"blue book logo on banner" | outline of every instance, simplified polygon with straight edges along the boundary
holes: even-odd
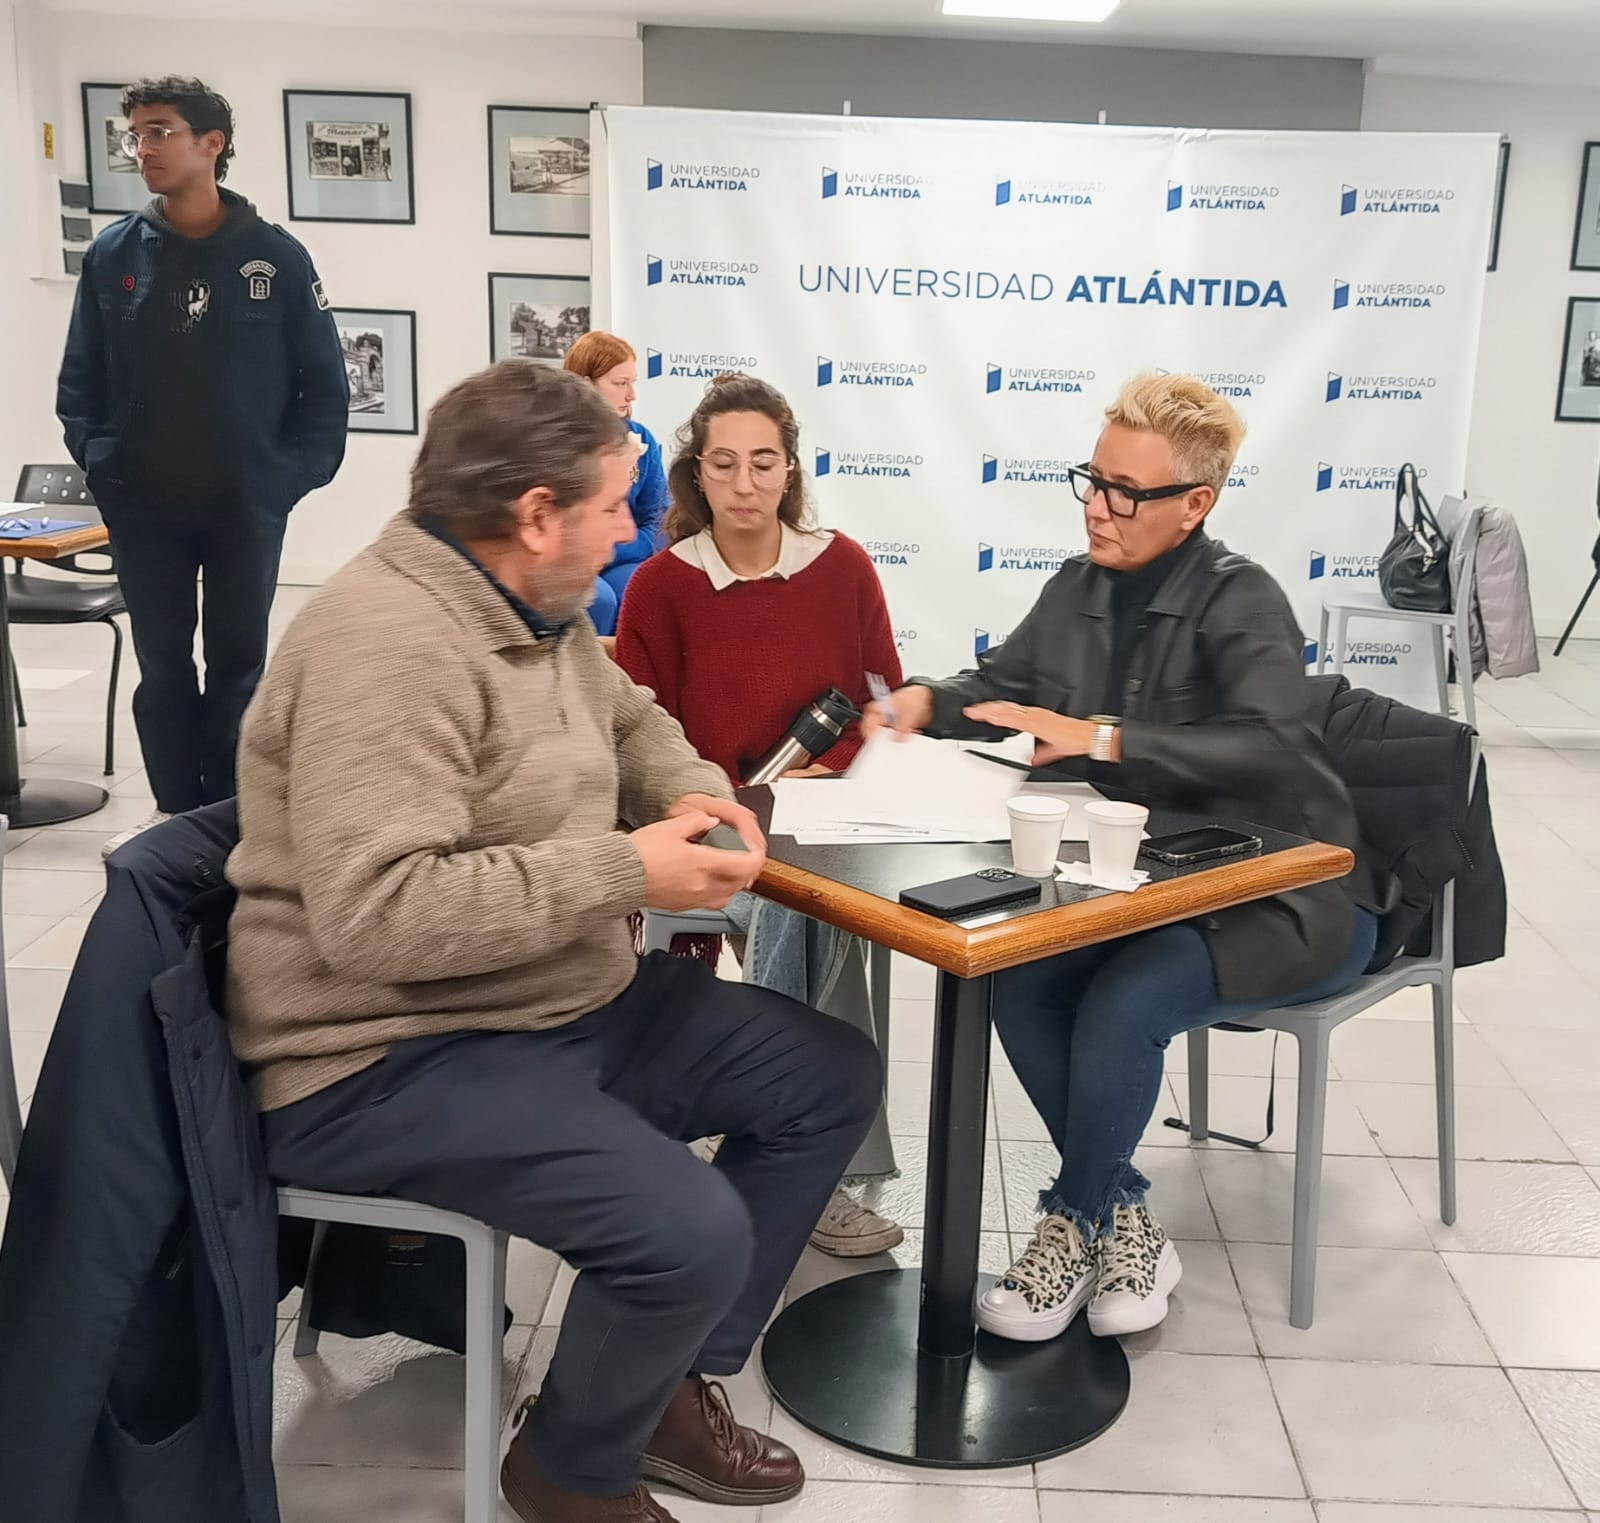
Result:
[[[1166,209],[1169,213],[1180,210],[1183,204],[1184,188],[1182,183],[1169,181],[1167,192]]]
[[[653,191],[661,189],[664,183],[663,166],[661,162],[649,158],[646,162],[647,168],[647,191]]]
[[[653,349],[647,349],[646,378],[653,380],[661,377],[663,370],[663,357],[661,352]]]
[[[818,448],[815,452],[815,464],[814,475],[819,478],[831,473],[831,451]]]
[[[1341,399],[1342,394],[1343,379],[1340,374],[1328,371],[1325,398],[1326,402],[1331,403]]]
[[[1009,204],[1011,200],[1012,183],[1009,179],[997,182],[995,193],[995,205],[999,206]]]
[[[984,484],[994,483],[997,479],[997,458],[990,455],[984,455],[982,459],[982,470],[981,479]]]
[[[1318,664],[1319,650],[1317,642],[1313,641],[1306,641],[1303,646],[1303,664],[1307,667],[1314,667]]]
[[[1357,208],[1358,193],[1356,187],[1346,184],[1342,186],[1340,205],[1340,216],[1348,216],[1354,214]]]
[[[662,283],[663,273],[663,261],[659,256],[647,255],[646,263],[647,269],[647,286],[654,286]]]
[[[991,363],[986,366],[986,381],[985,386],[986,394],[993,394],[1002,391],[1003,375],[1002,367],[996,364]]]
[[[823,166],[822,173],[822,198],[827,199],[836,197],[838,193],[838,174],[836,170]]]
[[[994,551],[992,546],[980,542],[978,546],[978,569],[980,573],[992,570],[994,561]]]
[[[1326,570],[1326,558],[1323,552],[1314,550],[1310,553],[1309,579],[1315,580],[1324,577]]]
[[[1350,298],[1348,281],[1335,279],[1334,284],[1332,305],[1334,310],[1342,310],[1348,307]]]
[[[980,655],[989,649],[991,644],[991,635],[989,631],[975,628],[974,635],[974,655]]]
[[[831,385],[833,381],[833,363],[830,359],[819,356],[817,362],[816,386],[821,387]]]
[[[1317,470],[1316,491],[1320,493],[1331,489],[1333,469],[1329,463],[1319,461]]]

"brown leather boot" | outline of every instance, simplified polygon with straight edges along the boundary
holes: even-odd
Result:
[[[511,1442],[500,1471],[503,1496],[523,1523],[677,1523],[676,1519],[640,1484],[623,1496],[603,1497],[575,1492],[552,1483],[539,1471],[526,1432],[520,1430]]]
[[[801,1492],[805,1476],[798,1456],[783,1443],[737,1423],[721,1384],[690,1375],[675,1392],[644,1454],[642,1469],[646,1481],[669,1484],[697,1498],[722,1504],[755,1506],[785,1501]]]

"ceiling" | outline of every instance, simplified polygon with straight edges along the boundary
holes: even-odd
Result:
[[[1600,0],[1126,0],[1107,22],[1093,25],[944,18],[937,0],[452,0],[451,25],[627,35],[638,25],[697,26],[911,35],[960,39],[982,37],[1364,58],[1387,70],[1595,85],[1600,51]],[[329,19],[325,0],[82,0],[42,0],[51,9],[149,15],[200,14],[255,20]],[[344,0],[336,12],[349,24],[438,25],[438,0]]]

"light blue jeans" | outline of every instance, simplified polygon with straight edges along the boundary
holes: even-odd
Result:
[[[1131,1161],[1158,1101],[1167,1046],[1179,1034],[1265,1010],[1327,998],[1352,986],[1372,959],[1378,924],[1371,912],[1356,910],[1350,951],[1339,969],[1319,982],[1277,999],[1229,1002],[1220,996],[1208,944],[1195,925],[1183,923],[1012,968],[994,977],[992,1015],[1007,1056],[1062,1157],[1061,1171],[1041,1192],[1039,1208],[1075,1219],[1089,1241],[1109,1225],[1113,1206],[1142,1201],[1150,1184]]]

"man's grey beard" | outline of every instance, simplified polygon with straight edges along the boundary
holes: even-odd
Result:
[[[537,576],[531,574],[526,578],[523,593],[524,598],[542,617],[552,623],[567,623],[585,611],[593,599],[594,578],[589,574],[580,557],[572,556],[569,564],[559,562]]]

